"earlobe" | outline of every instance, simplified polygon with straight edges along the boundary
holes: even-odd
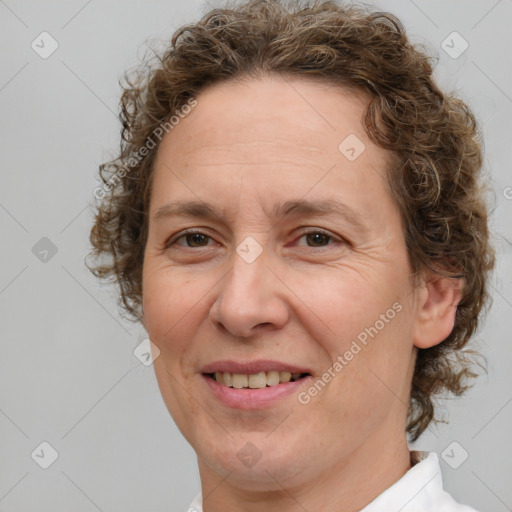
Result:
[[[439,276],[431,274],[428,279],[424,282],[418,303],[417,320],[414,338],[414,345],[419,348],[429,348],[440,343],[448,337],[453,329],[455,322],[457,307],[462,297],[463,279],[457,279]]]

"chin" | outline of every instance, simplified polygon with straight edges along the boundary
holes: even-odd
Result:
[[[306,456],[290,444],[286,445],[286,439],[275,438],[273,443],[270,439],[264,439],[267,434],[255,435],[250,434],[232,438],[216,445],[207,447],[209,453],[197,451],[199,462],[205,464],[222,478],[227,478],[239,487],[252,491],[280,491],[287,481],[291,485],[300,485],[301,481],[307,482],[309,477],[303,473],[311,469]],[[287,452],[281,450],[282,446],[287,446]]]

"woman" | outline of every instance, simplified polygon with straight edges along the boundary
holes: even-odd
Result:
[[[495,260],[488,239],[487,214],[479,181],[481,154],[473,115],[463,102],[438,90],[428,57],[410,43],[395,16],[321,1],[308,4],[250,1],[231,9],[215,9],[195,24],[180,28],[156,66],[129,79],[122,97],[122,143],[119,158],[100,167],[105,186],[91,235],[95,256],[110,255],[112,261],[92,268],[97,276],[116,278],[125,310],[144,325],[152,342],[155,370],[163,399],[177,426],[197,453],[202,488],[189,510],[212,512],[231,510],[373,512],[442,510],[462,512],[475,510],[457,503],[443,488],[437,454],[409,450],[408,441],[416,440],[434,418],[433,398],[440,392],[462,393],[473,373],[472,362],[462,350],[474,332],[487,297],[487,278]]]

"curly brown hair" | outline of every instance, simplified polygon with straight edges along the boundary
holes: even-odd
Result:
[[[443,342],[431,348],[418,350],[411,391],[407,431],[412,440],[416,440],[434,418],[434,399],[445,391],[460,396],[468,387],[475,374],[475,351],[462,349],[476,330],[484,307],[489,303],[488,274],[494,265],[494,252],[489,242],[487,212],[481,180],[482,152],[478,126],[468,106],[454,95],[441,92],[433,78],[433,61],[424,48],[410,43],[399,20],[389,13],[372,12],[368,8],[338,5],[333,1],[307,1],[249,0],[241,4],[212,10],[198,22],[181,27],[174,33],[172,40],[153,65],[147,61],[133,73],[125,72],[119,117],[122,122],[120,153],[117,159],[100,165],[100,176],[103,183],[90,238],[93,248],[89,256],[110,258],[88,268],[99,278],[111,278],[119,288],[119,304],[131,320],[142,321],[142,268],[148,228],[148,215],[153,163],[160,143],[152,138],[164,124],[209,85],[231,79],[272,74],[315,79],[369,94],[370,101],[363,119],[365,130],[374,143],[393,152],[398,164],[388,170],[389,183],[401,213],[411,266],[416,274],[426,269],[464,282],[453,331]],[[147,151],[149,139],[154,143]]]

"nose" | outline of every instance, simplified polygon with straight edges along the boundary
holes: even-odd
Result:
[[[285,294],[287,289],[276,276],[276,272],[271,270],[267,266],[268,260],[264,251],[255,261],[248,263],[236,252],[233,257],[233,264],[231,269],[220,283],[220,290],[210,310],[210,319],[217,328],[224,329],[231,334],[238,337],[249,337],[255,334],[257,330],[266,329],[272,330],[282,328],[287,322],[289,315]]]

